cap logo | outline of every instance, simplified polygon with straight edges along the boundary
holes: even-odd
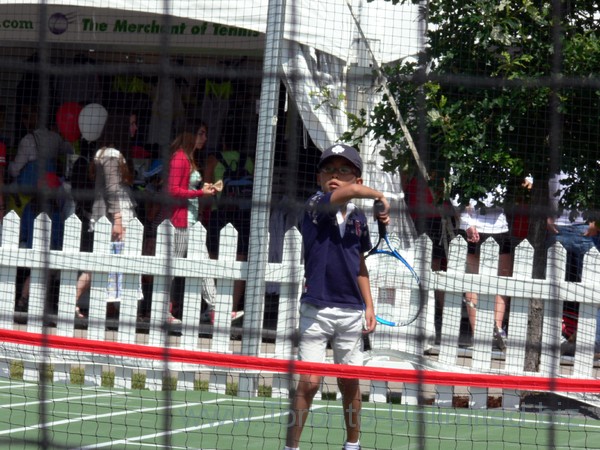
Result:
[[[342,153],[346,150],[345,149],[344,147],[340,145],[337,145],[331,149],[331,152],[337,154]]]

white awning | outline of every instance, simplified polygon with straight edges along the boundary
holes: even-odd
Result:
[[[51,42],[69,42],[83,44],[110,43],[160,45],[159,31],[164,13],[170,15],[170,36],[174,45],[228,49],[263,49],[269,0],[171,0],[168,11],[164,9],[164,3],[153,0],[53,0],[25,2],[17,0],[4,0],[0,6],[0,32],[3,40],[34,41],[39,38],[39,14],[37,7],[44,2],[47,6],[48,30],[47,39]],[[347,62],[353,57],[353,47],[357,33],[355,23],[346,0],[288,0],[284,33],[286,39],[321,51]],[[378,0],[368,3],[364,0],[353,0],[353,9],[369,42],[380,62],[393,61],[414,53],[417,29],[417,8],[411,5],[395,5],[383,0]]]

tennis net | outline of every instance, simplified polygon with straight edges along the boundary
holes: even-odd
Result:
[[[524,448],[587,448],[598,433],[596,409],[568,397],[576,393],[590,395],[600,391],[600,381],[575,379],[446,372],[422,368],[418,370],[406,368],[406,363],[389,358],[387,365],[353,367],[238,355],[184,350],[1,330],[0,335],[4,353],[22,357],[4,361],[4,368],[10,376],[1,382],[4,413],[0,425],[0,442],[13,448],[139,448],[147,446],[170,448],[255,448],[276,449],[283,448],[288,427],[290,399],[294,394],[294,380],[298,374],[318,374],[324,377],[302,437],[302,448],[339,448],[344,434],[344,413],[335,377],[360,378],[363,395],[361,422],[361,442],[364,449],[416,448],[497,448],[499,442]],[[244,377],[255,377],[258,383],[258,396],[244,394]],[[513,408],[502,407],[510,393],[518,397]],[[31,355],[36,352],[47,355],[43,362],[32,362]]]

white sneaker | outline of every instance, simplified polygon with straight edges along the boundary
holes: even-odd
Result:
[[[171,314],[169,313],[168,317],[167,315],[167,320],[166,320],[169,325],[177,325],[182,323],[182,321]]]
[[[239,311],[233,311],[231,314],[231,321],[233,322],[238,320],[243,317],[244,313],[243,309]]]

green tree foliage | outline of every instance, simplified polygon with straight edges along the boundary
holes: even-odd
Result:
[[[596,199],[600,198],[600,183],[595,182],[599,168],[600,100],[600,40],[596,32],[600,2],[593,0],[563,3],[559,12],[551,2],[525,0],[434,0],[423,4],[421,12],[428,22],[426,48],[416,61],[407,61],[385,68],[389,89],[414,137],[423,129],[427,137],[425,148],[418,148],[431,172],[435,172],[433,191],[444,197],[460,194],[461,198],[477,198],[501,185],[497,200],[509,204],[522,195],[519,188],[525,176],[532,175],[537,183],[545,183],[552,170],[559,169],[578,175],[562,206],[574,205],[589,212],[595,209]],[[410,170],[411,155],[386,95],[372,112],[350,117],[350,135],[359,140],[368,132],[386,144],[387,170]]]

